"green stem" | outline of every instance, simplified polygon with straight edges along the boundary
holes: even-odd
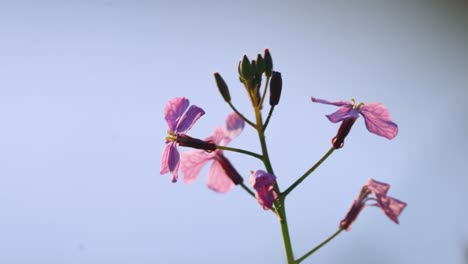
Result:
[[[234,106],[231,102],[228,102],[229,105],[233,110],[235,112],[247,123],[254,128],[256,128],[256,125],[251,121],[241,114]]]
[[[303,176],[302,176],[280,195],[285,196],[286,196],[296,187],[304,180],[306,179],[308,175],[309,175],[317,168],[333,153],[335,149],[332,147],[319,161],[306,172],[305,172]]]
[[[285,202],[284,197],[279,197],[275,202],[275,206],[278,218],[279,218],[282,234],[284,244],[287,258],[289,264],[294,264],[294,258],[290,236],[287,221],[285,206]],[[261,146],[262,152],[263,162],[268,173],[275,175],[274,174],[269,157],[265,137],[263,124],[260,107],[255,107],[256,124],[256,128]],[[280,194],[279,186],[276,181],[274,186],[276,193]]]
[[[263,160],[263,156],[259,154],[245,150],[241,149],[224,146],[217,145],[216,148],[219,149],[224,150],[241,153],[248,155],[249,155],[258,159]]]
[[[243,182],[239,184],[242,188],[254,198],[255,198],[255,195]]]
[[[263,131],[265,131],[267,127],[267,125],[268,125],[274,109],[275,107],[276,106],[271,106],[268,114],[267,118],[263,127]]]
[[[325,245],[333,239],[345,229],[339,229],[332,235],[327,239],[317,246],[308,252],[303,256],[295,261],[296,264],[298,264]]]

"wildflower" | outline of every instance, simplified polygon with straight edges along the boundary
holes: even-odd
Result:
[[[334,105],[341,107],[337,111],[329,115],[326,115],[329,120],[333,123],[343,121],[337,134],[332,141],[334,148],[337,149],[343,147],[345,138],[351,129],[352,126],[360,114],[364,117],[366,126],[369,132],[370,132],[388,139],[392,139],[398,134],[398,126],[390,118],[389,112],[383,104],[379,103],[372,103],[368,104],[360,103],[355,106],[355,101],[351,98],[351,102],[341,101],[331,102],[326,100],[318,99],[314,97],[311,97],[312,101],[318,103]]]
[[[209,161],[214,160],[208,172],[208,187],[214,191],[222,193],[229,191],[234,185],[243,182],[242,178],[229,161],[223,154],[223,150],[217,149],[215,151],[209,152],[197,150],[188,151],[182,154],[181,161],[181,170],[184,175],[184,183],[190,183],[196,180],[201,170]],[[226,120],[226,130],[222,127],[216,128],[212,136],[206,139],[206,141],[210,141],[217,145],[225,146],[242,132],[245,124],[243,120],[235,113],[231,113]]]
[[[277,198],[278,196],[274,188],[276,177],[273,175],[266,172],[262,170],[258,170],[253,172],[250,178],[250,183],[256,191],[255,195],[257,200],[264,210],[268,210],[272,208],[273,203]]]
[[[178,178],[178,171],[180,160],[180,155],[177,149],[177,138],[183,138],[186,134],[200,117],[205,114],[204,110],[194,105],[189,106],[189,100],[184,97],[172,98],[167,102],[164,108],[164,116],[168,126],[168,137],[166,137],[166,145],[162,154],[161,163],[161,174],[172,173],[172,181],[176,182]]]
[[[360,193],[353,203],[350,209],[344,219],[340,223],[339,227],[348,231],[350,230],[351,226],[354,222],[359,214],[366,204],[366,202],[372,200],[377,202],[369,205],[374,206],[381,208],[386,215],[395,223],[399,224],[398,217],[407,205],[406,203],[394,198],[386,195],[390,186],[390,185],[376,181],[372,179],[369,179],[362,189]],[[373,194],[374,198],[368,196]]]

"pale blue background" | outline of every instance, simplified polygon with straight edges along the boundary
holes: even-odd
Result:
[[[171,183],[169,175],[159,176],[159,163],[167,128],[162,116],[163,103],[174,96],[187,96],[191,102],[204,108],[207,113],[193,128],[190,135],[202,138],[208,136],[230,111],[216,91],[212,73],[219,70],[231,88],[233,102],[248,116],[252,116],[244,91],[237,79],[237,62],[246,52],[251,58],[268,46],[273,54],[275,68],[283,73],[283,95],[266,134],[280,186],[288,186],[327,150],[338,126],[328,122],[323,115],[335,108],[310,103],[310,95],[333,100],[354,98],[366,102],[383,101],[400,127],[399,137],[392,141],[372,135],[365,130],[363,120],[358,120],[342,150],[338,151],[288,198],[288,213],[296,255],[300,256],[334,232],[363,184],[370,177],[392,184],[389,194],[409,203],[396,226],[375,208],[365,209],[349,233],[342,234],[305,263],[467,263],[468,231],[467,117],[465,104],[468,97],[468,30],[466,2],[439,1],[438,5],[425,1],[348,1],[344,2],[272,1],[201,2],[179,1],[1,1],[0,11],[0,264],[49,263],[285,263],[278,221],[239,188],[223,196],[206,189],[206,170],[195,184]],[[228,157],[243,175],[261,167],[259,162],[228,152]],[[231,145],[260,151],[254,133],[249,128]]]

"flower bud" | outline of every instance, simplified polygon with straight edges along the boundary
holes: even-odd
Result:
[[[194,138],[191,137],[184,134],[179,134],[176,139],[177,143],[181,146],[189,147],[197,149],[202,149],[208,152],[212,152],[212,151],[216,150],[216,145],[210,141],[206,141]]]
[[[232,180],[235,185],[237,185],[243,182],[243,178],[242,177],[233,166],[230,162],[224,155],[220,154],[221,155],[216,155],[216,159],[220,164],[223,169],[231,180]]]
[[[265,49],[264,57],[265,71],[266,76],[269,77],[272,75],[273,65],[271,54],[270,55],[269,49]]]
[[[256,65],[256,72],[260,75],[262,75],[265,70],[265,62],[262,56],[260,55],[262,54],[258,54],[257,56]]]
[[[223,98],[226,102],[230,102],[231,100],[230,93],[227,85],[224,80],[218,72],[217,71],[214,75],[217,87]]]
[[[278,104],[280,99],[282,88],[282,80],[281,73],[279,72],[273,71],[272,74],[270,85],[270,96],[269,101],[271,106],[274,106]]]
[[[333,147],[336,149],[339,149],[343,147],[344,145],[344,140],[349,133],[351,129],[357,118],[356,116],[356,118],[344,119],[342,122],[336,135],[332,140]]]
[[[240,75],[241,79],[248,81],[252,80],[254,77],[254,70],[247,56],[248,55],[244,55],[239,67]]]

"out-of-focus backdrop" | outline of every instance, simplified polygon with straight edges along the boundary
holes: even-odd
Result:
[[[237,63],[244,53],[252,57],[270,47],[276,69],[283,74],[283,94],[267,132],[270,153],[280,186],[287,187],[327,151],[338,127],[323,116],[336,108],[310,103],[310,96],[334,100],[355,98],[359,102],[384,102],[401,129],[393,142],[368,133],[361,118],[355,125],[343,148],[335,153],[288,198],[288,214],[295,255],[300,256],[334,232],[363,184],[370,178],[391,183],[390,195],[409,203],[396,226],[376,208],[365,208],[350,232],[344,232],[305,263],[467,263],[468,231],[467,124],[466,103],[468,96],[468,10],[466,1],[384,1],[121,1],[71,0],[67,1],[2,1],[0,9],[0,264],[46,263],[285,263],[280,229],[275,217],[238,187],[226,194],[216,194],[206,188],[206,168],[195,184],[171,183],[169,175],[159,175],[160,159],[167,128],[162,115],[164,103],[172,97],[185,96],[207,112],[190,132],[193,137],[206,138],[231,112],[218,93],[212,74],[218,70],[230,86],[233,103],[247,116],[252,117],[247,97],[237,78]],[[227,153],[233,164],[247,178],[250,171],[262,168],[259,162],[234,153]],[[259,152],[259,145],[253,131],[247,127],[243,134],[232,142],[232,146]]]

